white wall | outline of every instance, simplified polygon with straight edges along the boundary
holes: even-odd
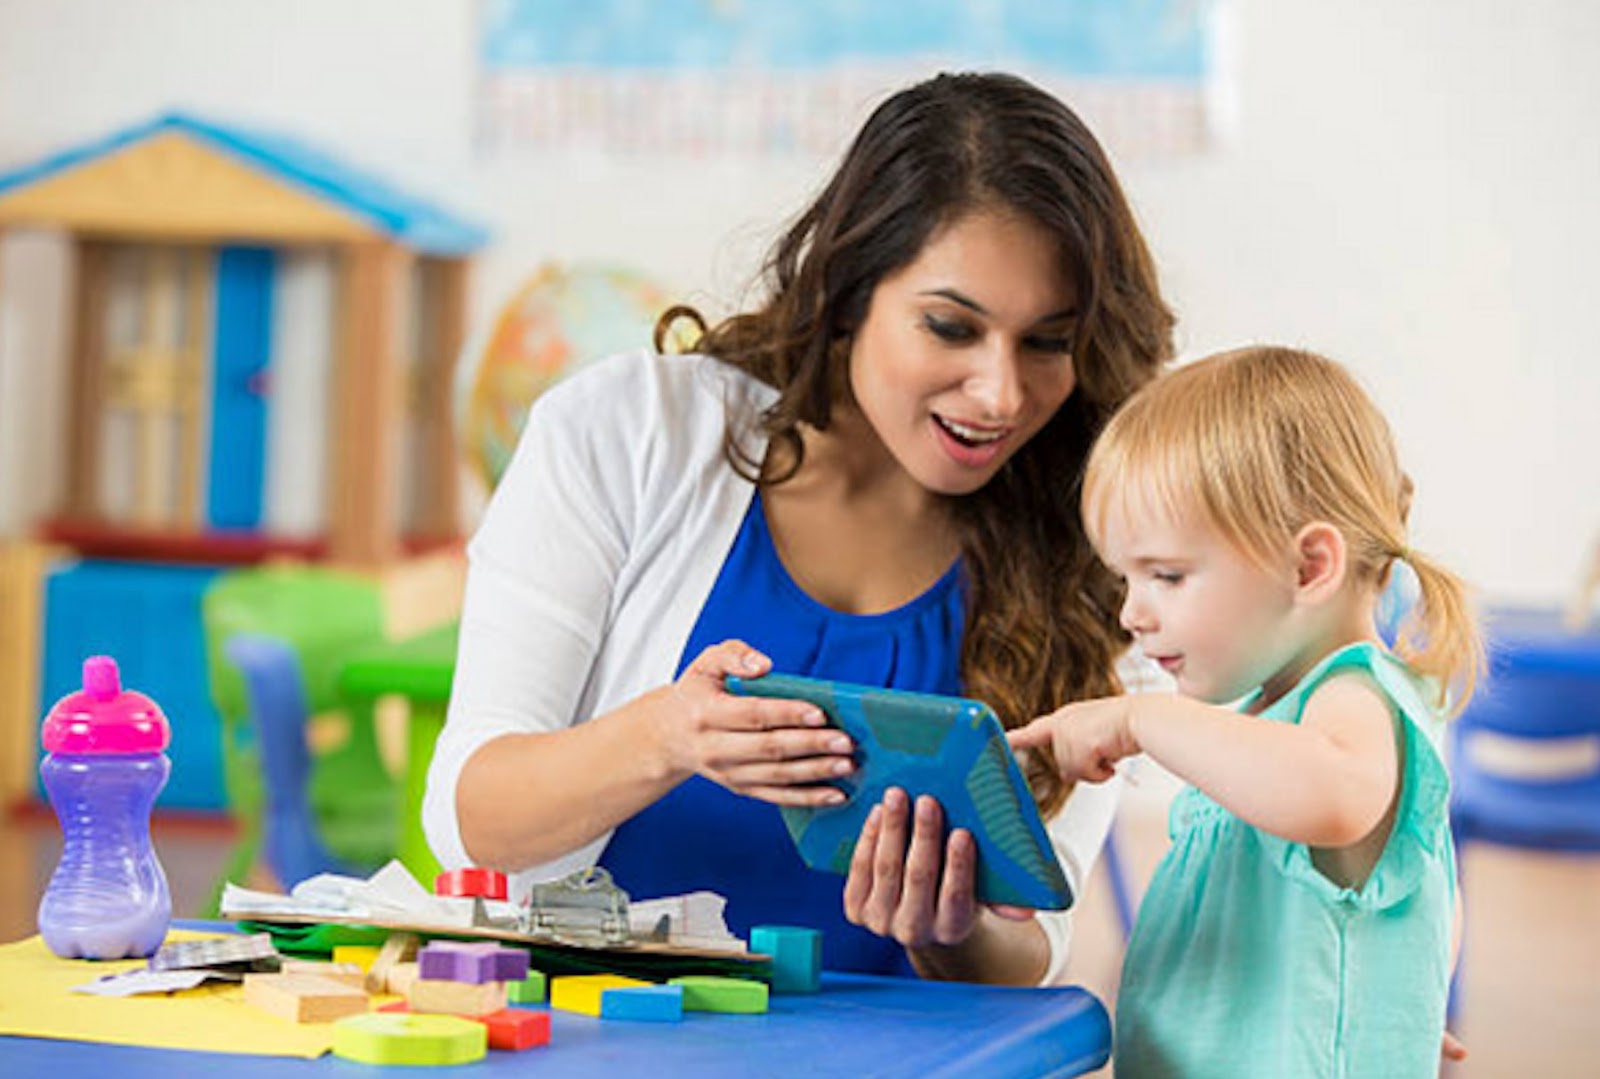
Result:
[[[1600,257],[1600,6],[1581,0],[1530,0],[1514,5],[1473,0],[1346,0],[1234,0],[1230,9],[1238,115],[1224,146],[1180,164],[1125,164],[1124,179],[1161,261],[1186,356],[1249,340],[1281,340],[1322,349],[1354,366],[1391,415],[1419,489],[1415,518],[1418,545],[1450,559],[1498,600],[1552,601],[1569,589],[1586,539],[1600,524],[1600,366],[1587,360]],[[299,133],[493,222],[497,242],[481,268],[474,304],[481,316],[531,267],[546,259],[594,258],[636,267],[718,311],[736,304],[767,240],[824,177],[827,161],[477,161],[471,150],[474,5],[460,0],[206,0],[0,0],[0,169],[174,106]],[[38,440],[11,433],[34,410],[23,400],[44,377],[6,345],[28,331],[0,330],[0,533],[39,498],[25,487],[39,471],[15,460]],[[26,320],[48,308],[15,253],[6,259],[0,317]]]
[[[1571,590],[1585,544],[1600,526],[1600,372],[1592,329],[1600,280],[1600,10],[1587,0],[1347,2],[1245,0],[1237,5],[1240,116],[1235,136],[1225,151],[1183,167],[1135,171],[1128,179],[1180,313],[1182,346],[1189,355],[1252,339],[1279,339],[1325,350],[1356,368],[1390,415],[1418,489],[1414,520],[1417,545],[1448,557],[1493,597],[1544,601]]]

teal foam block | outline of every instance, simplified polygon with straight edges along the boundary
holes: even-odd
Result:
[[[822,934],[815,929],[800,926],[754,926],[750,931],[750,948],[752,952],[772,956],[772,971],[771,988],[775,992],[812,993],[820,988],[822,949]]]
[[[601,1019],[611,1019],[671,1022],[681,1021],[683,1017],[683,989],[674,985],[657,986],[607,989],[601,993]]]

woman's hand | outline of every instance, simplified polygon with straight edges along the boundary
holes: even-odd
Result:
[[[1070,704],[1023,727],[1006,732],[1012,751],[1051,745],[1061,777],[1067,781],[1103,782],[1112,778],[1118,761],[1142,751],[1131,730],[1132,697],[1112,697]]]
[[[770,669],[770,659],[739,641],[729,640],[705,649],[672,685],[660,732],[672,767],[684,774],[699,774],[739,794],[785,806],[821,806],[841,804],[844,794],[826,783],[853,772],[853,741],[841,731],[827,725],[827,719],[815,705],[804,701],[731,695],[723,688],[726,676],[757,677]]]
[[[878,935],[890,937],[910,949],[958,946],[972,934],[983,908],[975,896],[977,856],[975,838],[965,829],[955,829],[945,838],[943,810],[935,798],[923,794],[912,806],[905,790],[889,788],[882,802],[870,811],[856,845],[844,891],[846,919]],[[1016,907],[990,907],[1003,916],[1025,920],[1033,913]]]

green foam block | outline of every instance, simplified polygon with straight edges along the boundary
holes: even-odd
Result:
[[[683,1010],[736,1014],[760,1014],[768,1012],[768,986],[762,982],[708,975],[691,975],[671,979],[669,984],[683,987]]]

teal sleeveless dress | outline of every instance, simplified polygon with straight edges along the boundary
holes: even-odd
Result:
[[[1403,663],[1375,644],[1362,642],[1332,653],[1260,718],[1296,724],[1313,689],[1334,674],[1362,671],[1390,698],[1404,755],[1398,808],[1390,837],[1368,880],[1357,890],[1336,885],[1314,867],[1308,848],[1253,828],[1192,787],[1181,792],[1170,809],[1171,848],[1155,873],[1129,944],[1117,1002],[1115,1068],[1119,1079],[1150,1077],[1436,1077],[1448,989],[1456,861],[1447,822],[1448,778],[1439,750],[1442,724],[1417,678]]]

